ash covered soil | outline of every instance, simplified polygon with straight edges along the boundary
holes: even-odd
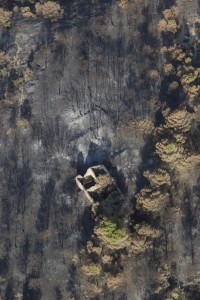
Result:
[[[97,277],[86,287],[89,279],[77,270],[74,260],[91,237],[94,224],[87,200],[77,187],[74,180],[76,175],[85,173],[89,166],[104,164],[115,179],[124,196],[125,205],[130,214],[135,214],[135,195],[146,182],[141,173],[157,164],[153,134],[154,126],[160,123],[160,111],[166,98],[171,96],[166,94],[165,84],[160,75],[166,59],[160,49],[164,43],[170,43],[170,38],[163,43],[163,36],[157,29],[159,21],[162,17],[162,10],[174,5],[178,6],[178,20],[182,28],[175,38],[179,44],[193,51],[196,64],[199,63],[199,51],[194,46],[194,39],[198,37],[199,31],[190,30],[198,17],[198,1],[168,1],[160,0],[100,1],[96,0],[74,1],[58,1],[64,11],[62,17],[55,20],[35,14],[33,1],[13,1],[0,3],[0,8],[12,11],[11,24],[5,26],[0,18],[0,51],[7,53],[1,64],[0,99],[0,193],[1,197],[0,212],[0,299],[48,300],[75,299],[139,300],[176,299],[200,299],[200,271],[199,261],[200,249],[199,222],[200,196],[199,189],[200,169],[198,165],[191,171],[184,170],[174,175],[176,193],[170,204],[181,212],[178,218],[171,210],[161,214],[155,221],[164,231],[162,238],[153,244],[153,250],[129,256],[122,265],[121,273],[126,280],[116,288],[101,287],[101,282]],[[172,96],[175,109],[185,101],[183,92],[178,92]],[[175,288],[185,290],[186,294],[171,296],[167,298],[166,294]],[[137,213],[137,221],[148,221],[149,215]],[[193,129],[197,142],[199,125],[198,117]],[[29,7],[34,17],[22,13],[22,7]],[[100,294],[93,295],[92,286],[101,288]]]

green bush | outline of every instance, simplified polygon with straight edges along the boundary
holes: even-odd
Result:
[[[91,264],[83,266],[82,269],[86,274],[86,275],[90,276],[94,276],[99,275],[101,271],[100,266],[94,263],[91,263]]]
[[[118,249],[126,247],[124,242],[128,239],[128,234],[124,231],[126,230],[118,228],[117,224],[107,219],[103,219],[98,226],[95,227],[95,234],[102,239],[102,241],[106,243],[108,247]]]
[[[193,72],[184,75],[182,76],[181,81],[183,85],[185,84],[189,84],[193,82],[197,79],[198,75],[198,71],[194,71],[196,72],[191,73]]]

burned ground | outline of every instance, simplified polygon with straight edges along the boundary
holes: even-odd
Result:
[[[1,196],[0,245],[0,299],[49,299],[83,299],[150,300],[163,299],[175,287],[184,288],[186,293],[183,299],[199,299],[199,210],[199,166],[172,175],[176,190],[169,206],[159,217],[137,211],[135,194],[147,183],[142,174],[146,170],[153,168],[158,164],[158,157],[155,153],[155,143],[152,124],[158,126],[163,122],[160,112],[166,104],[174,110],[185,102],[185,95],[182,89],[174,90],[171,94],[166,92],[169,81],[177,79],[174,75],[162,78],[162,68],[166,60],[160,48],[171,43],[173,38],[170,34],[166,36],[158,32],[157,24],[162,17],[162,10],[176,4],[179,11],[178,17],[180,24],[184,30],[179,32],[176,37],[179,44],[192,49],[194,64],[199,64],[198,47],[191,46],[195,38],[190,35],[186,41],[184,37],[197,18],[198,1],[188,2],[181,0],[173,1],[153,0],[149,1],[131,0],[126,2],[122,8],[119,4],[124,1],[58,1],[64,10],[64,17],[54,22],[38,16],[34,18],[23,17],[19,10],[14,10],[11,27],[1,26],[0,51],[5,51],[8,57],[6,68],[1,74],[0,91],[1,128],[0,139],[0,192]],[[74,179],[77,174],[84,174],[87,168],[99,164],[104,164],[115,179],[124,195],[126,206],[135,224],[144,221],[155,226],[159,225],[163,232],[162,237],[154,242],[153,249],[126,258],[122,264],[122,272],[125,279],[124,283],[112,291],[105,287],[97,297],[89,293],[95,283],[101,289],[101,283],[98,278],[87,287],[88,278],[77,271],[74,259],[80,252],[92,235],[94,224],[88,202],[78,190]],[[196,152],[199,152],[198,113],[191,132],[191,142]],[[11,5],[3,1],[2,8],[13,10],[16,4],[21,10],[22,2],[13,0]],[[155,292],[160,286],[165,289],[165,293]],[[24,3],[34,9],[33,3]],[[186,176],[189,171],[190,177]]]

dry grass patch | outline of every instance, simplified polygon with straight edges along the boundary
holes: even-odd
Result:
[[[164,125],[168,128],[170,128],[176,131],[186,132],[190,130],[194,118],[194,114],[192,113],[190,113],[184,109],[180,109],[182,110],[177,110],[166,116],[165,121],[166,125]]]
[[[51,21],[55,21],[61,18],[62,18],[64,11],[60,6],[58,3],[51,1],[47,1],[47,2],[43,4],[37,3],[35,5],[36,14],[45,18],[46,19],[51,19]]]
[[[118,274],[120,275],[109,277],[107,280],[107,285],[108,289],[113,290],[114,290],[120,287],[123,283],[124,282],[124,278],[122,274]]]
[[[172,163],[175,167],[176,164],[179,164],[186,159],[187,156],[186,151],[183,146],[182,143],[178,143],[175,141],[171,141],[168,139],[162,139],[160,142],[156,143],[156,152],[162,160],[168,163]]]
[[[137,202],[137,206],[138,208],[148,212],[157,212],[161,211],[164,206],[165,206],[169,199],[169,193],[167,192],[162,192],[159,190],[154,190],[150,188],[143,188],[136,196]]]
[[[7,62],[8,61],[8,57],[6,53],[4,51],[0,51],[0,66],[4,66]]]
[[[144,172],[143,174],[149,181],[152,186],[160,186],[165,184],[170,186],[171,185],[171,181],[169,173],[165,170],[160,168],[156,170],[151,172],[149,171]]]
[[[137,224],[135,227],[137,233],[142,236],[146,237],[157,238],[160,236],[160,230],[154,228],[147,224]]]
[[[20,128],[24,129],[28,128],[30,124],[29,125],[29,121],[23,118],[21,120],[20,118],[17,122],[17,126]]]
[[[6,10],[2,8],[0,8],[0,25],[4,26],[5,27],[10,27],[11,25],[11,18],[13,13],[10,11]]]

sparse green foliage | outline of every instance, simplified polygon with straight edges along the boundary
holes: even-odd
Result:
[[[200,88],[200,86],[198,85],[190,85],[187,89],[188,92],[190,96],[194,97],[199,94]]]
[[[159,31],[171,32],[176,33],[179,27],[177,24],[176,20],[177,14],[177,8],[176,6],[172,6],[172,7],[163,11],[163,16],[164,18],[159,21],[158,26]]]
[[[91,264],[83,266],[82,269],[87,276],[96,276],[100,274],[101,270],[100,266],[94,263],[91,263]]]
[[[168,25],[171,26],[177,26],[177,24],[175,20],[173,19],[169,19],[167,22]]]
[[[187,57],[186,59],[185,57],[185,63],[187,64],[191,64],[192,60],[192,58],[191,57]]]
[[[115,223],[110,220],[104,218],[100,223],[98,227],[97,225],[94,230],[95,234],[104,242],[106,243],[109,248],[116,249],[124,248],[125,246],[125,242],[127,241],[128,237],[128,235],[124,229],[119,229],[116,223]]]
[[[192,83],[193,82],[197,79],[198,75],[198,71],[193,71],[195,72],[191,72],[183,75],[181,79],[181,82],[183,85]]]
[[[171,291],[169,291],[164,299],[167,300],[182,300],[185,294],[183,289],[179,288],[175,288]]]
[[[36,16],[31,12],[30,7],[26,6],[21,8],[21,12],[23,16],[23,17],[30,18],[30,17],[33,18]]]
[[[170,20],[161,19],[158,24],[158,30],[162,32],[169,32],[176,33],[178,30],[179,26],[177,24],[175,19],[168,19]]]

